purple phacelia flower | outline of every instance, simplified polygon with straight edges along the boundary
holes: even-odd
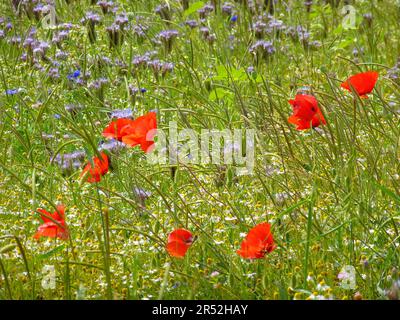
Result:
[[[279,20],[272,17],[269,21],[268,23],[268,27],[271,29],[279,30],[283,30],[285,27],[285,26],[282,20]]]
[[[103,14],[107,14],[110,10],[111,9],[114,7],[114,3],[111,1],[101,0],[97,2],[97,5],[100,6],[101,10],[102,10]]]
[[[123,28],[119,25],[114,23],[113,24],[105,29],[107,30],[109,37],[110,43],[110,47],[116,47],[122,44],[123,40],[123,34],[121,28]]]
[[[121,26],[119,27],[124,28],[124,26],[128,24],[129,20],[126,14],[127,13],[122,13],[120,14],[116,17],[114,22],[115,24]]]
[[[312,3],[313,5],[313,0],[308,0],[304,1],[304,4],[308,13],[309,12],[311,11]]]
[[[68,54],[66,52],[62,51],[58,51],[55,55],[56,59],[63,60],[65,60],[68,56]]]
[[[86,25],[88,29],[88,34],[89,40],[93,43],[95,42],[97,37],[95,27],[99,22],[100,24],[101,19],[99,15],[91,11],[90,11],[86,13],[84,18],[82,20],[81,18],[81,23]]]
[[[60,78],[59,69],[57,68],[51,68],[48,73],[48,77],[50,77],[52,79],[58,79]]]
[[[179,33],[177,30],[163,30],[165,31],[161,31],[156,37],[156,39],[161,41],[164,45],[166,50],[168,53],[171,52],[174,39],[178,37]]]
[[[210,4],[206,4],[203,6],[204,7],[200,9],[196,12],[198,13],[200,18],[203,19],[205,19],[210,13],[214,11],[214,6]]]
[[[370,28],[372,27],[373,19],[373,15],[371,13],[367,13],[363,15],[364,22],[367,27]]]
[[[54,35],[52,39],[52,43],[58,44],[62,42],[63,41],[68,38],[69,34],[69,30],[61,30]]]
[[[63,24],[59,24],[59,28],[64,30],[68,30],[68,31],[72,29],[75,26],[71,23],[61,23]]]
[[[216,40],[217,39],[216,34],[212,33],[213,34],[209,34],[205,39],[209,44],[213,44]]]
[[[138,55],[133,58],[132,63],[133,64],[137,67],[146,66],[147,64],[156,53],[157,55],[157,52],[153,51],[149,51],[142,55]]]
[[[264,35],[267,29],[267,24],[264,22],[259,20],[259,21],[254,22],[252,25],[252,29],[256,37],[256,38],[261,39]]]
[[[160,40],[167,41],[176,38],[179,34],[180,33],[176,30],[163,30],[165,31],[161,31],[157,36],[157,38],[162,39]]]
[[[133,112],[131,108],[126,108],[128,109],[122,109],[114,110],[110,112],[110,118],[116,118],[114,119],[125,118],[133,118]]]
[[[250,47],[249,52],[254,55],[258,59],[263,58],[267,58],[274,54],[276,50],[275,49],[271,41],[258,40],[255,44]]]
[[[189,26],[192,29],[196,28],[198,26],[198,22],[195,20],[187,20],[186,22],[185,20],[185,25]]]
[[[255,72],[255,70],[254,66],[250,66],[246,69],[247,73],[251,74]]]
[[[91,11],[86,12],[84,19],[83,17],[80,22],[83,24],[87,23],[98,24],[101,20],[100,16],[98,14]]]
[[[207,27],[203,26],[202,28],[201,26],[199,30],[200,32],[203,36],[205,39],[209,34],[210,36],[210,29]]]
[[[109,83],[109,80],[105,78],[99,78],[90,83],[88,86],[91,89],[100,89],[104,88],[105,85]]]
[[[231,16],[233,12],[234,8],[234,5],[230,3],[227,2],[223,4],[221,8],[221,11],[225,14],[229,16]]]
[[[47,51],[50,47],[50,46],[47,42],[43,41],[39,41],[35,43],[34,44],[33,49],[33,53],[41,56],[44,57]]]
[[[148,198],[152,195],[152,193],[141,188],[135,187],[134,190],[135,195],[139,198],[144,200]]]
[[[135,35],[141,40],[145,38],[146,36],[146,32],[148,31],[149,27],[145,25],[141,24],[136,24],[132,26],[132,30]]]
[[[43,132],[41,135],[42,139],[45,140],[52,140],[56,137],[52,134],[48,134]]]
[[[174,68],[174,64],[172,63],[166,62],[162,62],[158,60],[151,60],[153,61],[149,61],[147,64],[153,71],[156,78],[158,78],[159,74],[160,74],[164,77],[167,73],[172,72]]]
[[[24,40],[23,45],[24,48],[28,48],[32,50],[33,50],[34,45],[36,42],[36,41],[33,37],[29,36]]]
[[[260,49],[264,52],[268,54],[272,54],[275,53],[275,49],[272,43],[273,42],[268,41],[260,40],[255,43],[255,44],[251,46],[249,50],[251,53],[255,53],[256,51]]]
[[[64,173],[71,173],[72,170],[75,170],[80,168],[86,156],[86,152],[79,150],[78,150],[71,153],[63,154],[64,155],[59,154],[55,157],[52,158],[52,161],[56,163],[61,169]]]
[[[79,105],[73,104],[68,104],[65,106],[65,110],[70,113],[70,114],[74,116],[78,114],[83,108],[83,106],[78,104]]]
[[[8,42],[13,45],[17,45],[21,44],[21,37],[17,36],[13,36]]]
[[[398,80],[400,77],[400,57],[398,61],[393,67],[394,68],[389,69],[387,73],[387,77],[390,79],[394,80]]]
[[[366,20],[372,20],[373,18],[373,17],[372,13],[365,13],[364,15],[363,13],[363,18]]]
[[[288,35],[295,41],[300,41],[305,45],[307,45],[310,37],[310,32],[307,31],[307,29],[300,25],[295,28],[291,27],[288,27],[285,32]]]
[[[156,7],[155,12],[156,13],[164,20],[168,22],[172,19],[171,18],[172,15],[170,7],[168,3],[164,3]]]
[[[137,89],[137,87],[130,84],[128,87],[130,95],[136,96],[139,91],[140,91],[138,87]]]
[[[118,140],[112,139],[105,142],[100,143],[99,147],[99,151],[107,151],[111,153],[117,153],[123,149],[126,148],[126,145]]]
[[[307,42],[310,37],[310,33],[304,27],[300,26],[298,26],[296,30],[297,30],[297,35],[299,40],[303,42]]]
[[[321,47],[322,45],[323,44],[319,41],[317,40],[313,40],[315,41],[311,41],[309,44],[309,48],[310,47],[313,49],[317,49]]]
[[[128,88],[131,101],[132,105],[135,105],[136,101],[137,94],[140,92],[140,89],[135,86],[134,87],[131,83],[129,86],[128,84]]]

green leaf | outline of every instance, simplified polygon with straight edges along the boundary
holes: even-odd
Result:
[[[209,98],[211,101],[215,101],[219,99],[221,99],[229,95],[230,93],[230,92],[222,88],[217,88],[211,92],[209,96]]]
[[[63,244],[43,254],[38,255],[37,258],[37,259],[42,260],[47,259],[56,253],[59,252],[64,249],[65,245],[66,244]]]
[[[198,12],[196,11],[200,9],[204,6],[204,2],[202,1],[198,1],[190,5],[188,9],[184,11],[183,16],[185,18],[192,14]]]
[[[343,49],[347,48],[347,47],[353,43],[353,39],[346,39],[348,40],[341,41],[338,45],[337,47]]]
[[[246,71],[243,69],[230,69],[228,73],[228,71],[225,66],[221,65],[216,67],[217,75],[211,78],[214,80],[220,80],[220,81],[232,79],[234,81],[245,81],[248,79]]]
[[[245,73],[244,69],[236,69],[231,72],[231,77],[232,75],[233,80],[238,81],[244,81],[248,79],[247,76],[246,71]]]
[[[1,248],[0,249],[0,254],[3,254],[11,251],[18,245],[14,244],[10,244],[5,246]]]
[[[400,203],[400,196],[395,193],[386,187],[374,181],[373,180],[374,185],[380,189],[383,193],[387,195],[398,203]]]
[[[333,30],[333,34],[336,35],[338,35],[342,33],[343,32],[343,28],[342,24],[339,24],[337,28]]]

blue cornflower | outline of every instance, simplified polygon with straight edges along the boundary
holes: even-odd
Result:
[[[67,76],[68,79],[71,80],[77,79],[80,75],[81,73],[80,69],[75,70],[73,73],[72,73]]]
[[[17,94],[19,90],[17,89],[7,89],[6,91],[6,95],[13,95]]]
[[[231,17],[230,21],[232,22],[236,22],[238,20],[238,16],[236,15],[235,15]]]
[[[141,93],[146,93],[147,91],[147,89],[146,88],[142,88],[140,89]]]

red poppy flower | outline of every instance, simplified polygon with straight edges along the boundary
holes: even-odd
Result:
[[[366,71],[368,72],[361,73],[354,75],[349,78],[344,82],[341,85],[341,87],[351,92],[351,86],[355,92],[361,97],[363,98],[367,98],[367,94],[371,92],[373,90],[376,83],[379,75],[377,72],[373,71]]]
[[[81,175],[82,176],[86,174],[88,174],[87,181],[90,183],[98,182],[101,180],[101,176],[105,175],[108,171],[109,167],[109,160],[107,155],[103,152],[101,152],[101,159],[97,157],[93,157],[93,167],[91,163],[87,164],[84,169]]]
[[[132,146],[140,145],[141,149],[146,152],[150,152],[154,144],[154,137],[156,133],[157,126],[156,113],[154,112],[150,112],[134,120],[128,125],[125,126],[121,129],[122,141],[128,145],[134,147]]]
[[[314,96],[302,94],[297,94],[294,100],[289,100],[289,102],[293,108],[293,114],[288,118],[288,122],[297,126],[296,129],[301,130],[309,129],[311,127],[317,127],[322,124],[326,124],[326,121],[321,111],[318,106],[318,102]]]
[[[121,132],[122,132],[123,127],[132,125],[134,122],[133,120],[125,118],[119,118],[119,119],[112,121],[103,131],[103,136],[107,138],[113,138],[119,140],[117,141],[122,141],[123,136]]]
[[[41,218],[44,222],[38,229],[34,236],[35,239],[39,239],[41,237],[45,237],[58,238],[64,240],[68,239],[69,235],[68,227],[65,222],[65,214],[64,216],[65,209],[63,205],[59,205],[54,213],[50,213],[43,209],[36,210],[41,213]]]
[[[183,258],[191,245],[193,243],[194,239],[191,232],[184,229],[177,229],[170,233],[168,237],[168,242],[166,246],[166,248],[168,252],[171,256],[179,258]]]
[[[241,244],[241,248],[237,252],[241,257],[248,259],[253,259],[264,258],[265,254],[273,251],[276,247],[270,228],[271,227],[269,223],[261,223],[251,229]]]

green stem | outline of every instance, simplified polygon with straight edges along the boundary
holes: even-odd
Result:
[[[101,218],[103,235],[104,239],[103,238],[104,244],[104,248],[103,252],[104,252],[103,256],[104,260],[104,269],[106,277],[107,287],[107,299],[111,300],[113,297],[112,287],[111,283],[110,264],[110,257],[109,234],[109,227],[108,214],[106,213],[103,214],[103,210],[102,208],[99,190],[99,189],[96,185],[96,191],[98,199],[100,214],[101,212]]]

